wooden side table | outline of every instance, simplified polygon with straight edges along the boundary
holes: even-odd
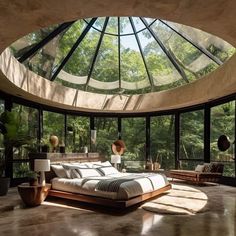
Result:
[[[35,186],[31,186],[27,183],[25,183],[18,186],[18,191],[20,195],[22,200],[26,206],[31,206],[29,207],[41,205],[40,204],[45,200],[51,187],[51,184],[46,184],[45,186],[39,185]]]

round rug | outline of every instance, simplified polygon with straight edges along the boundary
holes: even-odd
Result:
[[[193,215],[197,213],[204,212],[208,210],[206,206],[208,200],[207,195],[203,192],[193,187],[186,186],[182,185],[178,185],[172,184],[172,189],[170,190],[164,195],[158,198],[146,203],[142,206],[143,209],[160,214],[183,215]]]

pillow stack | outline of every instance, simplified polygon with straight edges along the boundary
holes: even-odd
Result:
[[[197,167],[195,169],[196,172],[200,172],[213,173],[223,173],[223,164],[219,163],[215,163],[213,162],[211,163],[205,163],[202,165],[197,165]]]
[[[60,165],[51,165],[52,169],[59,178],[71,178],[69,179],[79,178],[98,177],[115,174],[120,173],[117,169],[113,167],[109,161],[105,161],[107,162],[95,162],[75,163],[63,163]]]

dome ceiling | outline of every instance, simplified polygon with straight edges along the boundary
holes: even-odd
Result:
[[[13,43],[10,47],[14,56],[29,69],[39,75],[51,81],[70,87],[90,92],[106,94],[139,94],[170,89],[189,83],[202,77],[216,69],[232,56],[235,50],[230,44],[219,38],[197,29],[183,25],[158,19],[138,17],[99,17],[97,18],[89,18],[65,23],[45,28],[27,35]]]

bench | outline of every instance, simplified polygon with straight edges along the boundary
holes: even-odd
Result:
[[[197,167],[195,170],[170,170],[169,174],[172,179],[179,179],[196,183],[198,184],[206,182],[210,182],[219,183],[221,178],[223,174],[223,171],[224,165],[219,163],[206,163],[208,164],[204,164],[204,169],[203,167],[202,171],[196,171]]]

